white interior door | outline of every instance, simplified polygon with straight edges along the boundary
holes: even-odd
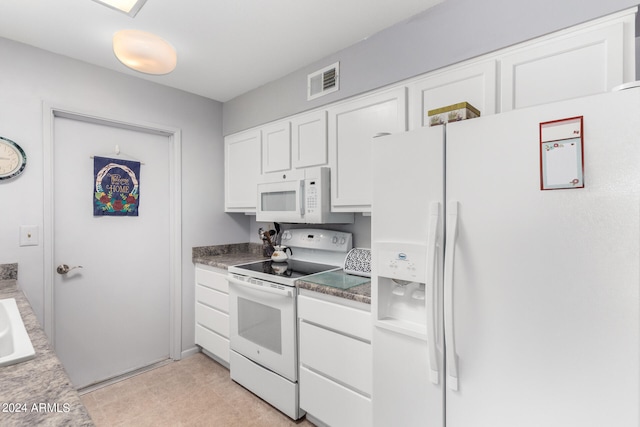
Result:
[[[455,392],[447,380],[446,417],[447,427],[493,427],[638,426],[640,393],[639,237],[640,147],[638,143],[640,100],[638,92],[625,91],[474,119],[447,126],[447,199],[458,202],[458,227],[453,274],[453,301],[445,301],[445,311],[455,317],[446,339],[447,361],[457,361],[459,389]],[[584,188],[540,191],[539,122],[584,116]],[[446,245],[454,244],[448,234]]]
[[[64,275],[56,274],[53,282],[55,349],[76,388],[81,388],[168,358],[170,345],[170,211],[168,190],[169,186],[169,138],[164,136],[64,118],[56,117],[54,121],[53,153],[54,157],[54,265],[83,266]],[[120,148],[122,157],[141,160],[139,212],[138,217],[93,217],[93,155],[107,156],[115,151],[116,143]]]

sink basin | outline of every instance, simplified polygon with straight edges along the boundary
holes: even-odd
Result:
[[[0,300],[0,367],[15,364],[32,358],[36,355],[32,344],[24,325],[14,297]]]

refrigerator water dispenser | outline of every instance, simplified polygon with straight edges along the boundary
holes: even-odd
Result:
[[[400,333],[424,339],[426,336],[427,318],[425,285],[426,271],[426,246],[412,243],[381,242],[376,245],[375,273],[373,283],[374,291],[377,295],[375,311],[375,325]]]

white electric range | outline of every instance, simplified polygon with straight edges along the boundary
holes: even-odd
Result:
[[[296,304],[297,294],[294,284],[296,280],[312,275],[342,268],[346,254],[352,249],[352,234],[343,232],[308,228],[283,231],[281,244],[291,248],[291,255],[285,262],[261,261],[228,267],[230,307],[230,364],[231,378],[292,418],[297,419],[305,414],[299,407],[298,400],[297,333]]]

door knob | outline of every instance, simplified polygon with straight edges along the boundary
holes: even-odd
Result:
[[[61,274],[66,274],[70,271],[74,269],[83,268],[82,266],[78,266],[70,267],[69,266],[65,264],[62,264],[57,267],[57,273],[63,275]]]

